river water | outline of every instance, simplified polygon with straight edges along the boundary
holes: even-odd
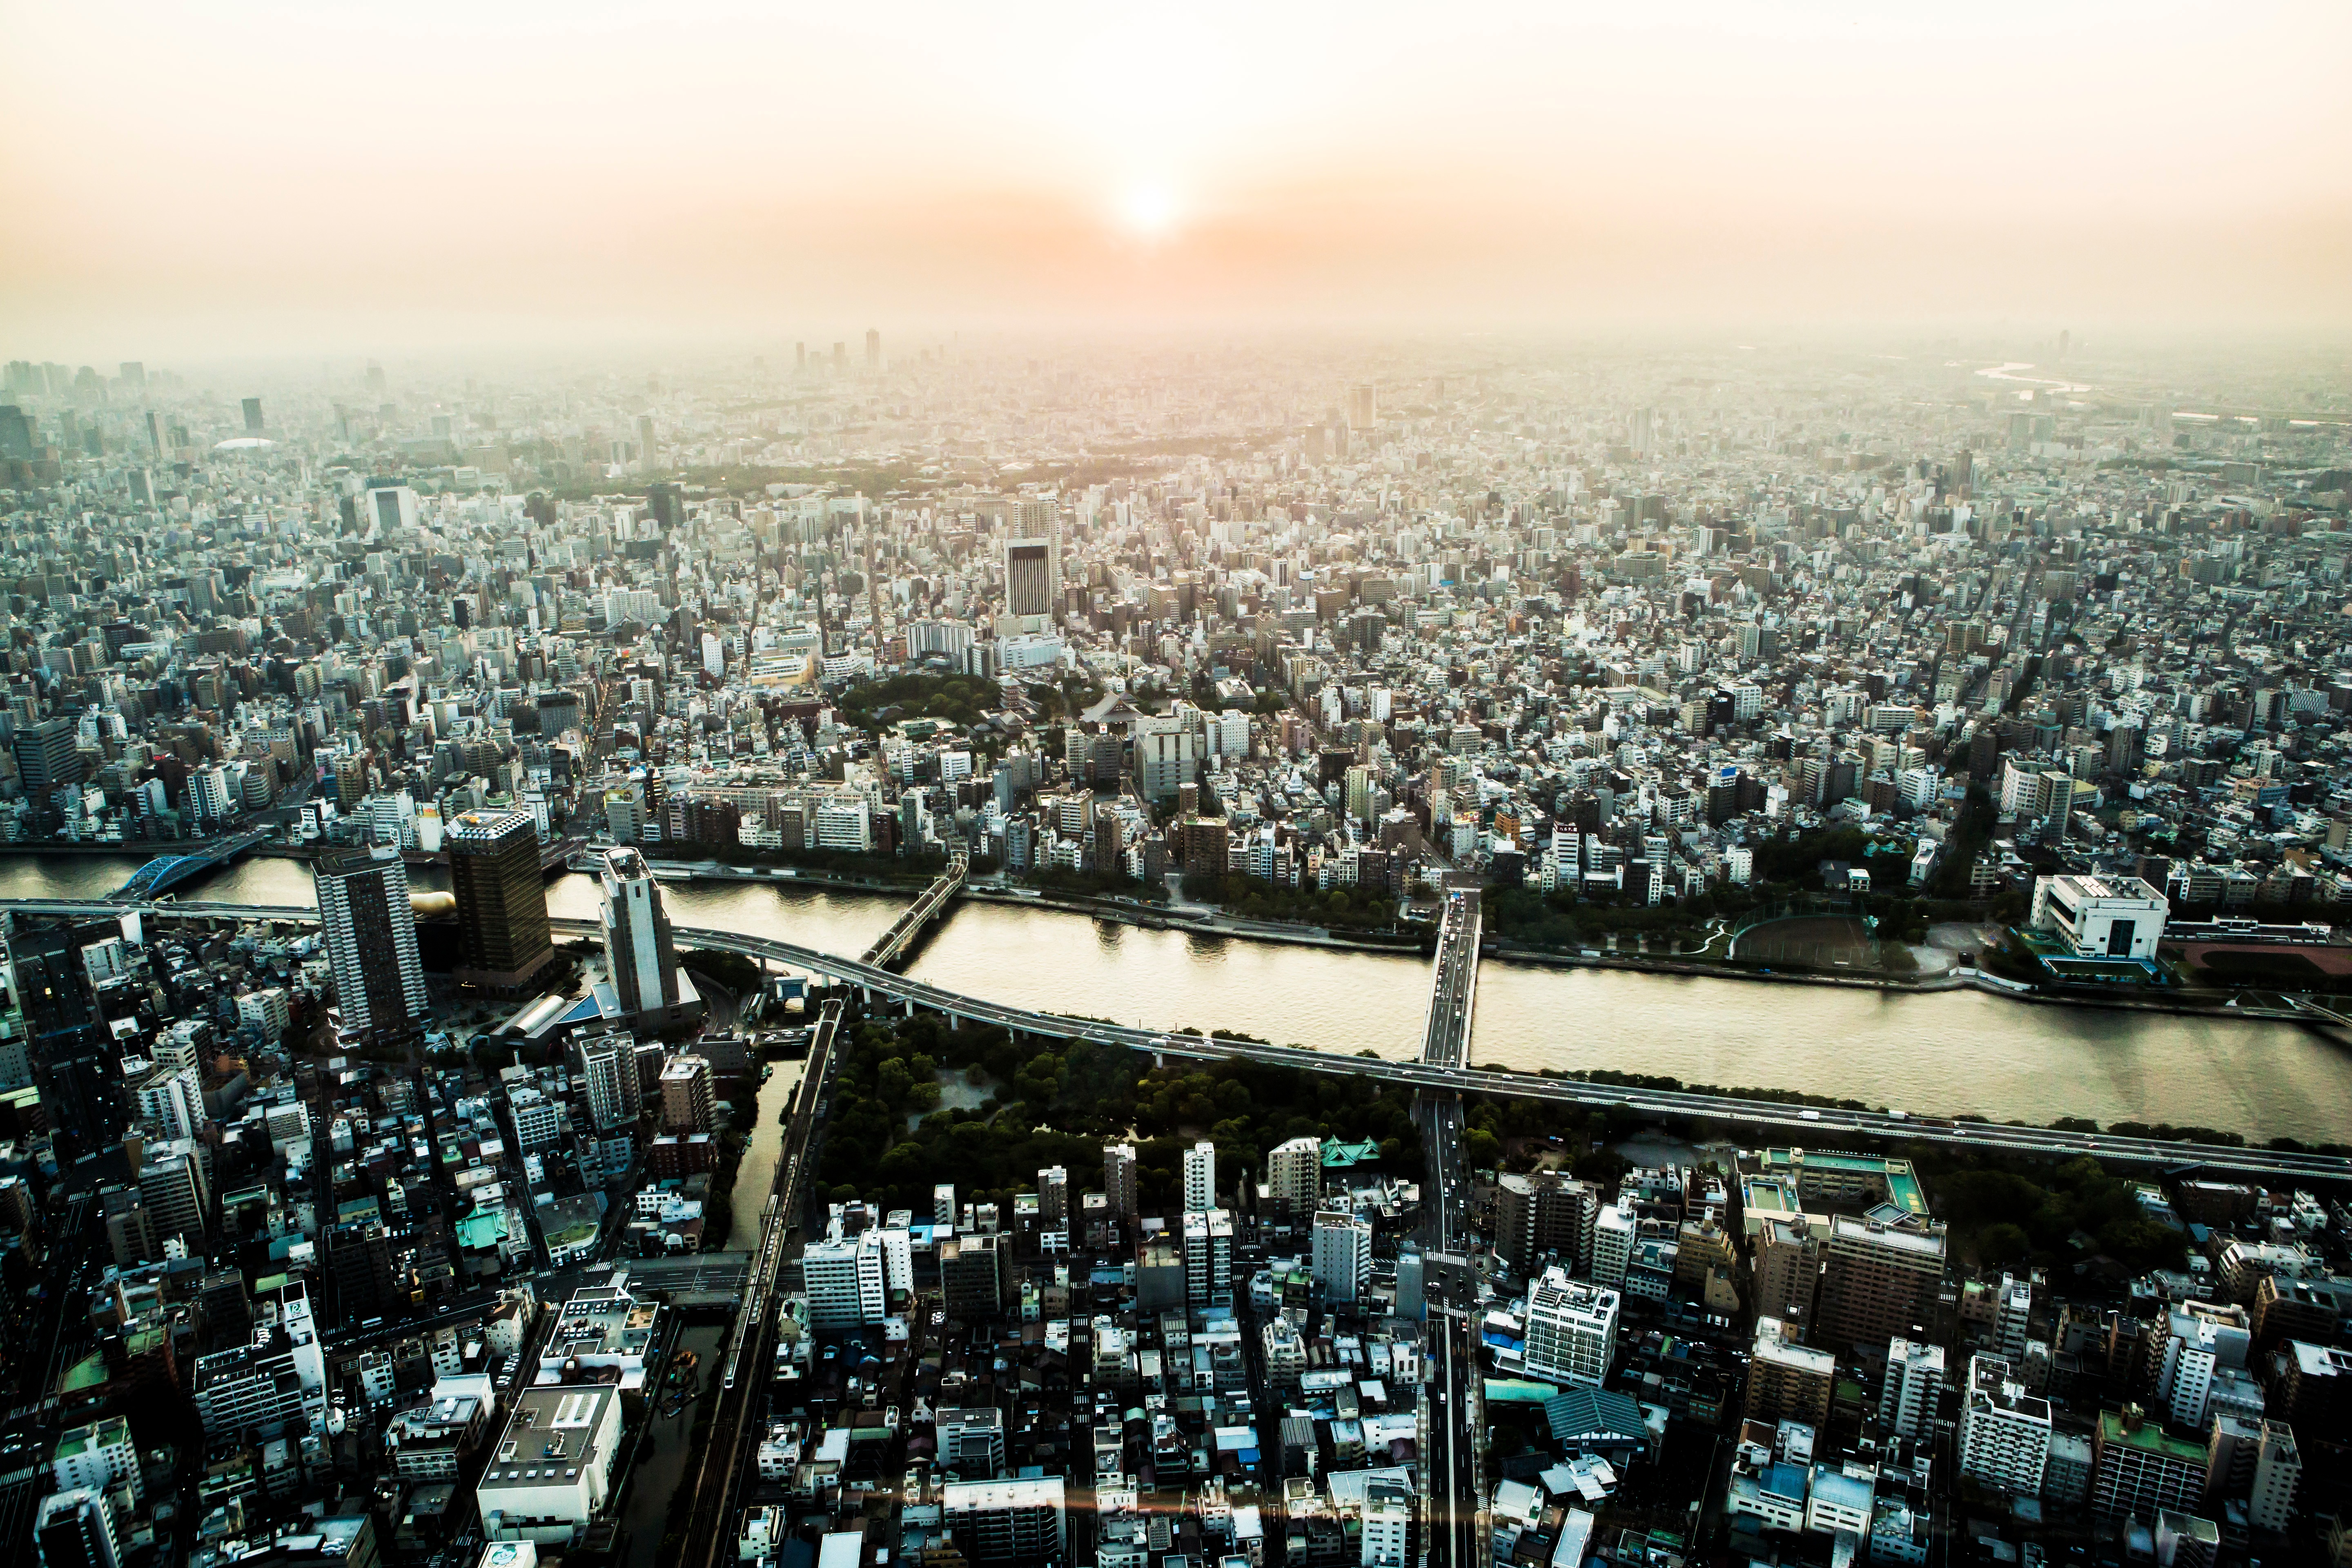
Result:
[[[2352,1139],[2352,1043],[2341,1034],[2276,1023],[2239,1023],[2023,1004],[1969,991],[1923,995],[1606,971],[1526,968],[1488,960],[1475,997],[1473,1061],[1513,1068],[1604,1068],[1672,1076],[1688,1083],[1822,1092],[1928,1114],[1972,1113],[2043,1122],[2065,1115],[2207,1125],[2258,1137]],[[920,946],[908,972],[922,980],[998,1002],[1156,1026],[1211,1026],[1328,1049],[1406,1056],[1417,1049],[1429,971],[1420,960],[1119,926],[1063,912],[966,900]],[[674,921],[772,936],[854,955],[891,923],[903,900],[786,886],[725,882],[666,888]],[[121,883],[136,857],[0,859],[0,897],[99,897]],[[181,900],[305,905],[315,901],[307,866],[257,858],[180,892]],[[571,874],[549,884],[551,912],[586,918],[597,906],[593,880]]]

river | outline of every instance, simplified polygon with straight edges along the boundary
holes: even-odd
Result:
[[[1613,1068],[1703,1083],[1832,1094],[1926,1114],[1975,1113],[2041,1122],[2066,1115],[2204,1125],[2256,1136],[2337,1142],[2352,1134],[2352,1047],[2342,1036],[2284,1023],[2245,1023],[2023,1004],[1969,991],[1917,995],[1611,971],[1529,968],[1489,960],[1483,966],[1475,1007],[1474,1062],[1516,1068]],[[1051,910],[964,900],[918,950],[909,973],[940,986],[1014,1005],[1161,1026],[1211,1026],[1328,1049],[1406,1056],[1417,1048],[1428,974],[1420,960],[1122,926]],[[674,921],[763,934],[854,955],[889,925],[903,900],[771,884],[717,882],[666,888]],[[0,897],[99,897],[121,883],[138,858],[0,858]],[[293,904],[315,902],[307,866],[255,858],[180,892],[181,900]],[[552,912],[586,918],[597,906],[593,880],[569,874],[549,884]],[[782,1071],[761,1097],[763,1119],[782,1092]]]

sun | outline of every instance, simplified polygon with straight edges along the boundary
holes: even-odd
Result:
[[[1119,223],[1136,238],[1150,241],[1162,240],[1173,233],[1181,215],[1176,195],[1166,185],[1155,183],[1137,183],[1127,187],[1118,197],[1117,207]]]

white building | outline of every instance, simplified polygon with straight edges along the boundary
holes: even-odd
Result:
[[[1632,1209],[1622,1203],[1600,1210],[1594,1220],[1591,1274],[1594,1282],[1614,1288],[1622,1287],[1629,1268],[1638,1227]]]
[[[571,1545],[610,1499],[613,1459],[622,1431],[621,1392],[614,1384],[533,1386],[523,1390],[476,1489],[485,1534],[492,1541],[529,1541],[544,1545]]]
[[[2168,911],[2166,896],[2139,878],[2058,875],[2037,879],[2032,917],[2033,929],[2064,939],[2078,956],[2154,959]]]
[[[1916,1441],[1923,1439],[1937,1412],[1946,1379],[1946,1361],[1943,1347],[1896,1337],[1890,1342],[1886,1373],[1877,1414],[1878,1424],[1895,1435]]]
[[[1622,1298],[1616,1289],[1571,1280],[1563,1269],[1554,1266],[1529,1288],[1526,1311],[1525,1368],[1528,1377],[1556,1382],[1579,1383],[1597,1387],[1605,1381],[1612,1355]]]
[[[1182,1235],[1187,1304],[1192,1310],[1232,1302],[1232,1268],[1233,1226],[1230,1212],[1221,1209],[1188,1212],[1182,1218]]]
[[[207,1436],[218,1439],[257,1431],[264,1438],[284,1435],[324,1433],[328,1399],[324,1355],[306,1295],[299,1286],[285,1287],[249,1344],[197,1358],[192,1380],[192,1394]]]
[[[1411,1495],[1403,1487],[1393,1482],[1374,1482],[1367,1486],[1361,1517],[1360,1568],[1403,1568],[1407,1562],[1408,1540],[1412,1511]]]
[[[34,1530],[41,1562],[48,1568],[118,1568],[121,1557],[110,1508],[100,1493],[79,1488],[48,1494],[40,1503]]]
[[[1203,1212],[1215,1207],[1215,1149],[1213,1142],[1202,1141],[1182,1154],[1183,1208],[1186,1213]]]
[[[2216,1381],[2246,1366],[2251,1342],[2249,1317],[2242,1307],[2190,1301],[2170,1308],[2167,1319],[2167,1338],[2160,1350],[2156,1395],[2167,1405],[2173,1424],[2187,1430],[2203,1430]]]
[[[824,1241],[808,1244],[802,1260],[812,1328],[845,1328],[879,1323],[888,1315],[893,1290],[904,1295],[912,1289],[911,1238],[904,1229],[870,1228],[845,1237],[836,1226]]]
[[[102,1494],[119,1485],[126,1485],[134,1502],[142,1497],[142,1483],[139,1460],[125,1417],[120,1415],[71,1428],[61,1435],[52,1454],[52,1477],[58,1491],[83,1489]]]
[[[2052,1435],[2052,1415],[2047,1400],[2027,1394],[2021,1384],[2011,1380],[2010,1363],[1999,1357],[1980,1353],[1971,1357],[1959,1427],[1959,1471],[1965,1478],[2020,1496],[2038,1496],[2042,1489]]]
[[[1347,1213],[1325,1212],[1316,1215],[1313,1226],[1312,1277],[1328,1304],[1353,1303],[1360,1300],[1370,1281],[1372,1229],[1370,1224]]]

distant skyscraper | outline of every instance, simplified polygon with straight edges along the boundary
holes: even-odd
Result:
[[[342,1031],[347,1038],[376,1042],[399,1042],[420,1033],[428,1005],[405,868],[397,851],[386,845],[373,848],[332,854],[313,863],[318,903],[336,988]]]
[[[1348,395],[1347,416],[1349,426],[1355,430],[1368,429],[1378,424],[1377,394],[1371,384],[1358,384],[1350,386]]]
[[[845,342],[837,341],[833,346],[832,360],[834,373],[837,375],[844,375],[847,374],[848,365]]]
[[[868,329],[866,334],[866,366],[868,372],[878,372],[881,367],[881,340],[878,329]]]
[[[1052,615],[1055,585],[1052,541],[1043,538],[1008,538],[1004,546],[1006,582],[1006,614],[1018,617],[1041,617]]]
[[[265,425],[261,398],[248,397],[243,400],[242,406],[245,429],[248,435],[258,435],[263,431]]]
[[[680,1001],[680,985],[671,930],[659,890],[641,854],[634,847],[617,847],[604,851],[600,869],[601,913],[605,957],[621,1013],[634,1021],[643,1016],[656,1027]]]
[[[794,374],[805,373],[807,363],[806,346],[804,342],[796,342],[794,345]]]
[[[452,890],[457,901],[461,931],[461,959],[455,973],[459,982],[501,994],[526,990],[553,957],[535,822],[529,812],[463,812],[451,823],[447,835]]]

